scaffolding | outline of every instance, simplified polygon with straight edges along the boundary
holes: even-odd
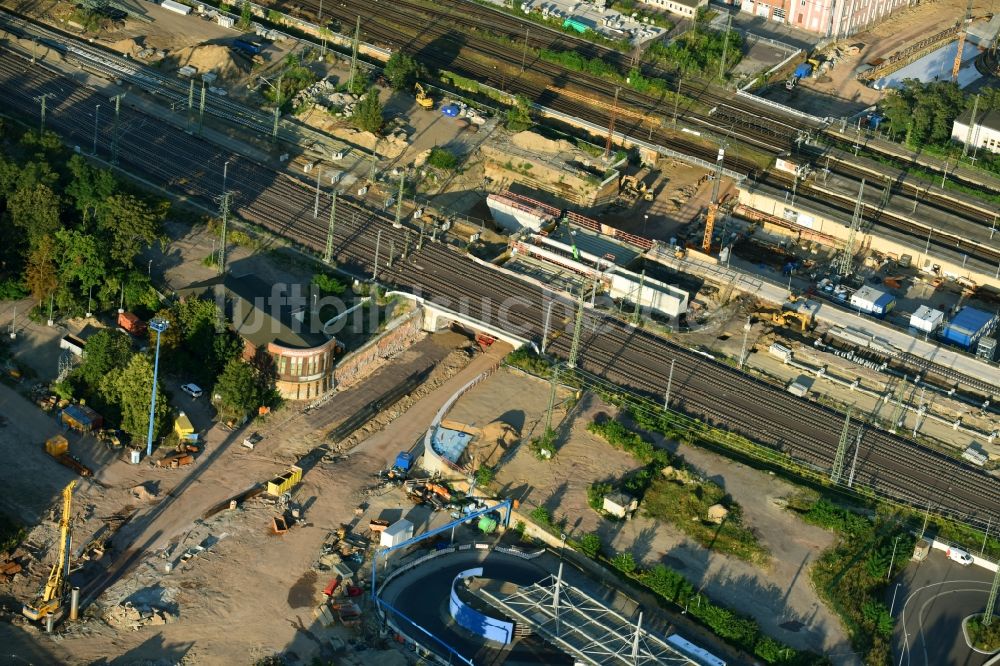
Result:
[[[630,666],[650,664],[688,664],[689,660],[665,641],[642,627],[642,616],[635,622],[562,580],[562,563],[558,573],[532,585],[517,588],[513,593],[503,594],[483,588],[478,591],[486,600],[522,625],[528,626],[547,641],[587,664],[620,664]]]

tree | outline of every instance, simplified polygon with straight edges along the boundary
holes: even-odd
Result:
[[[52,235],[61,227],[60,216],[60,200],[58,196],[49,186],[39,183],[32,185],[19,187],[7,200],[7,206],[14,224],[24,230],[31,246],[37,245],[42,238]]]
[[[531,105],[529,100],[522,95],[517,95],[515,99],[515,104],[506,111],[506,128],[514,132],[526,130],[533,125],[530,113]]]
[[[91,166],[85,159],[78,155],[73,155],[67,163],[70,179],[63,192],[73,201],[74,207],[78,210],[85,221],[89,220],[93,222],[90,211],[95,209],[115,193],[118,185],[111,171],[106,169],[97,169]]]
[[[171,354],[181,348],[181,344],[184,338],[183,328],[178,319],[176,306],[173,307],[163,308],[156,312],[153,318],[159,318],[169,322],[167,329],[159,334],[159,342],[161,354]],[[154,350],[157,343],[157,333],[151,327],[148,332],[150,350]],[[161,361],[165,359],[161,355]]]
[[[109,379],[103,387],[103,392],[106,397],[120,408],[122,415],[121,427],[132,436],[134,441],[146,441],[149,424],[149,409],[154,371],[152,358],[146,354],[134,354],[125,369],[108,375]],[[156,410],[154,416],[154,440],[164,432],[167,425],[170,408],[168,398],[163,392],[162,386],[158,385]]]
[[[83,355],[83,360],[76,370],[74,374],[89,386],[96,389],[100,384],[101,378],[115,369],[124,368],[128,363],[132,355],[132,342],[129,336],[119,331],[105,329],[96,333],[88,339]]]
[[[257,373],[253,367],[239,359],[231,359],[226,365],[215,384],[214,393],[219,396],[220,404],[220,413],[224,413],[228,416],[239,418],[245,415],[260,405],[261,392],[257,382]]]
[[[245,0],[244,1],[241,6],[241,14],[236,27],[241,30],[246,30],[251,27],[253,16],[251,5]]]
[[[78,296],[86,296],[91,288],[101,283],[106,273],[105,260],[95,236],[75,230],[61,229],[55,234],[59,284],[66,294],[65,303],[62,299],[60,305],[72,305]]]
[[[127,266],[131,266],[136,256],[144,249],[155,243],[161,237],[160,221],[166,211],[154,211],[144,201],[130,194],[117,194],[106,198],[97,209],[98,228],[108,241],[108,253],[113,260]]]
[[[379,134],[383,128],[384,122],[382,105],[375,89],[370,89],[366,95],[358,102],[355,105],[351,120],[359,130],[371,132],[375,134]]]
[[[393,89],[399,90],[412,88],[417,78],[419,71],[419,65],[412,57],[398,50],[391,55],[384,68],[384,75]]]
[[[34,298],[39,301],[49,297],[55,290],[58,284],[57,277],[57,266],[55,260],[56,242],[51,236],[45,236],[30,251],[25,272],[25,283]]]

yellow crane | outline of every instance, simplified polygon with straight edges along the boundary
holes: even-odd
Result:
[[[73,480],[62,491],[63,501],[63,508],[60,523],[59,553],[57,562],[53,566],[43,591],[33,602],[24,604],[22,611],[29,620],[41,620],[59,610],[62,606],[65,585],[69,567],[69,553],[71,541],[70,534],[70,527],[72,500],[72,491],[77,481]]]
[[[710,253],[715,221],[719,207],[718,198],[723,168],[723,163],[725,152],[724,146],[720,146],[718,153],[716,169],[710,201],[706,215],[705,222],[705,231],[702,244],[702,248],[705,253]]]

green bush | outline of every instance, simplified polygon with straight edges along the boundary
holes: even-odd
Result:
[[[581,538],[578,544],[578,550],[590,558],[595,558],[600,554],[603,545],[600,537],[595,533],[588,533]]]
[[[520,369],[530,374],[546,378],[550,376],[551,372],[551,363],[547,360],[537,355],[529,347],[521,347],[508,354],[505,359],[505,363],[510,366]]]
[[[557,450],[555,445],[556,439],[556,432],[550,428],[540,437],[533,438],[530,442],[529,447],[534,453],[539,460],[551,460],[555,455]]]
[[[313,275],[312,284],[324,295],[342,295],[346,290],[346,285],[335,277],[325,273],[318,273]]]
[[[988,626],[984,626],[983,621],[983,616],[981,616],[970,619],[966,626],[973,645],[980,649],[991,652],[1000,649],[1000,618],[994,617]]]
[[[428,164],[433,167],[448,171],[454,170],[458,163],[458,159],[456,155],[447,149],[437,147],[432,148],[427,160]]]
[[[603,423],[594,422],[588,425],[587,429],[591,432],[600,436],[613,446],[630,454],[643,464],[655,463],[661,466],[670,465],[671,458],[667,452],[657,448],[651,443],[646,441],[638,434],[631,431],[619,421],[613,420],[608,420]]]
[[[481,466],[476,472],[476,486],[485,487],[492,483],[496,476],[496,472],[494,468],[487,466]]]
[[[610,483],[604,482],[595,482],[589,486],[587,490],[588,500],[588,505],[596,511],[601,512],[603,508],[604,497],[612,491],[613,487]]]
[[[611,563],[614,568],[626,574],[632,574],[636,569],[637,565],[631,552],[626,551],[617,554],[612,558]]]
[[[539,506],[532,510],[529,516],[536,522],[544,526],[552,526],[552,516],[548,509],[543,506]]]
[[[29,292],[21,281],[14,278],[8,278],[0,283],[0,300],[18,300],[27,296]]]

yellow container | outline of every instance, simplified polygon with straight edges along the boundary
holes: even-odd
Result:
[[[275,496],[279,496],[288,491],[301,481],[302,475],[302,469],[297,466],[292,466],[288,471],[270,480],[267,485],[267,494]]]
[[[174,431],[182,441],[184,439],[189,435],[193,434],[195,430],[190,420],[184,412],[180,412],[176,420],[175,419]]]
[[[56,457],[68,452],[69,444],[67,439],[61,435],[57,435],[47,440],[45,447],[46,452],[50,455]]]

